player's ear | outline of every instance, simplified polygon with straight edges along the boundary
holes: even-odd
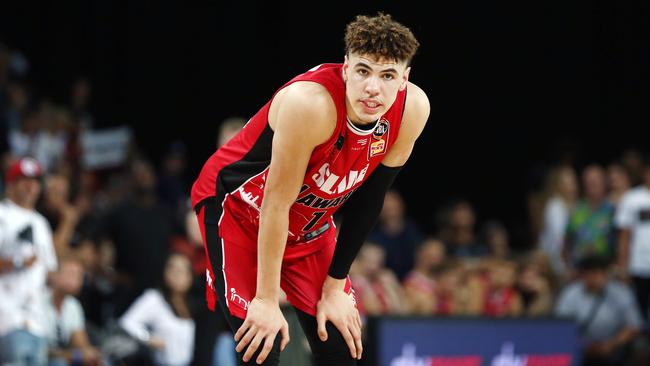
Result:
[[[407,67],[404,72],[402,77],[401,84],[399,90],[402,91],[405,89],[408,82],[409,75],[410,73],[411,67]]]
[[[342,66],[342,77],[345,83],[346,81],[347,83],[347,70],[349,65],[348,60],[349,62],[348,58],[347,53],[344,57],[344,62]]]

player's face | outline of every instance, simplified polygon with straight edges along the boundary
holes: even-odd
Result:
[[[392,105],[396,98],[398,92],[406,87],[410,70],[405,61],[400,62],[392,60],[378,59],[372,56],[352,53],[346,56],[343,66],[343,77],[346,84],[346,103],[348,116],[353,122],[363,124],[372,123],[381,117]]]

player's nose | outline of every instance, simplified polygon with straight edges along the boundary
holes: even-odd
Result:
[[[379,94],[379,80],[375,77],[372,77],[368,78],[365,86],[365,90],[370,96],[374,96],[378,94]]]

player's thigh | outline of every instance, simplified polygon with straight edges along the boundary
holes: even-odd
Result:
[[[322,293],[323,283],[327,277],[335,246],[335,242],[333,241],[324,246],[321,250],[299,258],[283,262],[281,281],[281,286],[285,293],[288,301],[296,308],[310,315],[315,316],[317,312],[317,305]],[[345,284],[344,291],[352,296],[353,290],[348,277]]]

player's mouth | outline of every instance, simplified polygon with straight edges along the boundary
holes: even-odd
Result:
[[[382,104],[377,102],[377,101],[367,99],[363,99],[359,101],[363,107],[365,113],[370,114],[375,114],[379,112],[382,106]]]

